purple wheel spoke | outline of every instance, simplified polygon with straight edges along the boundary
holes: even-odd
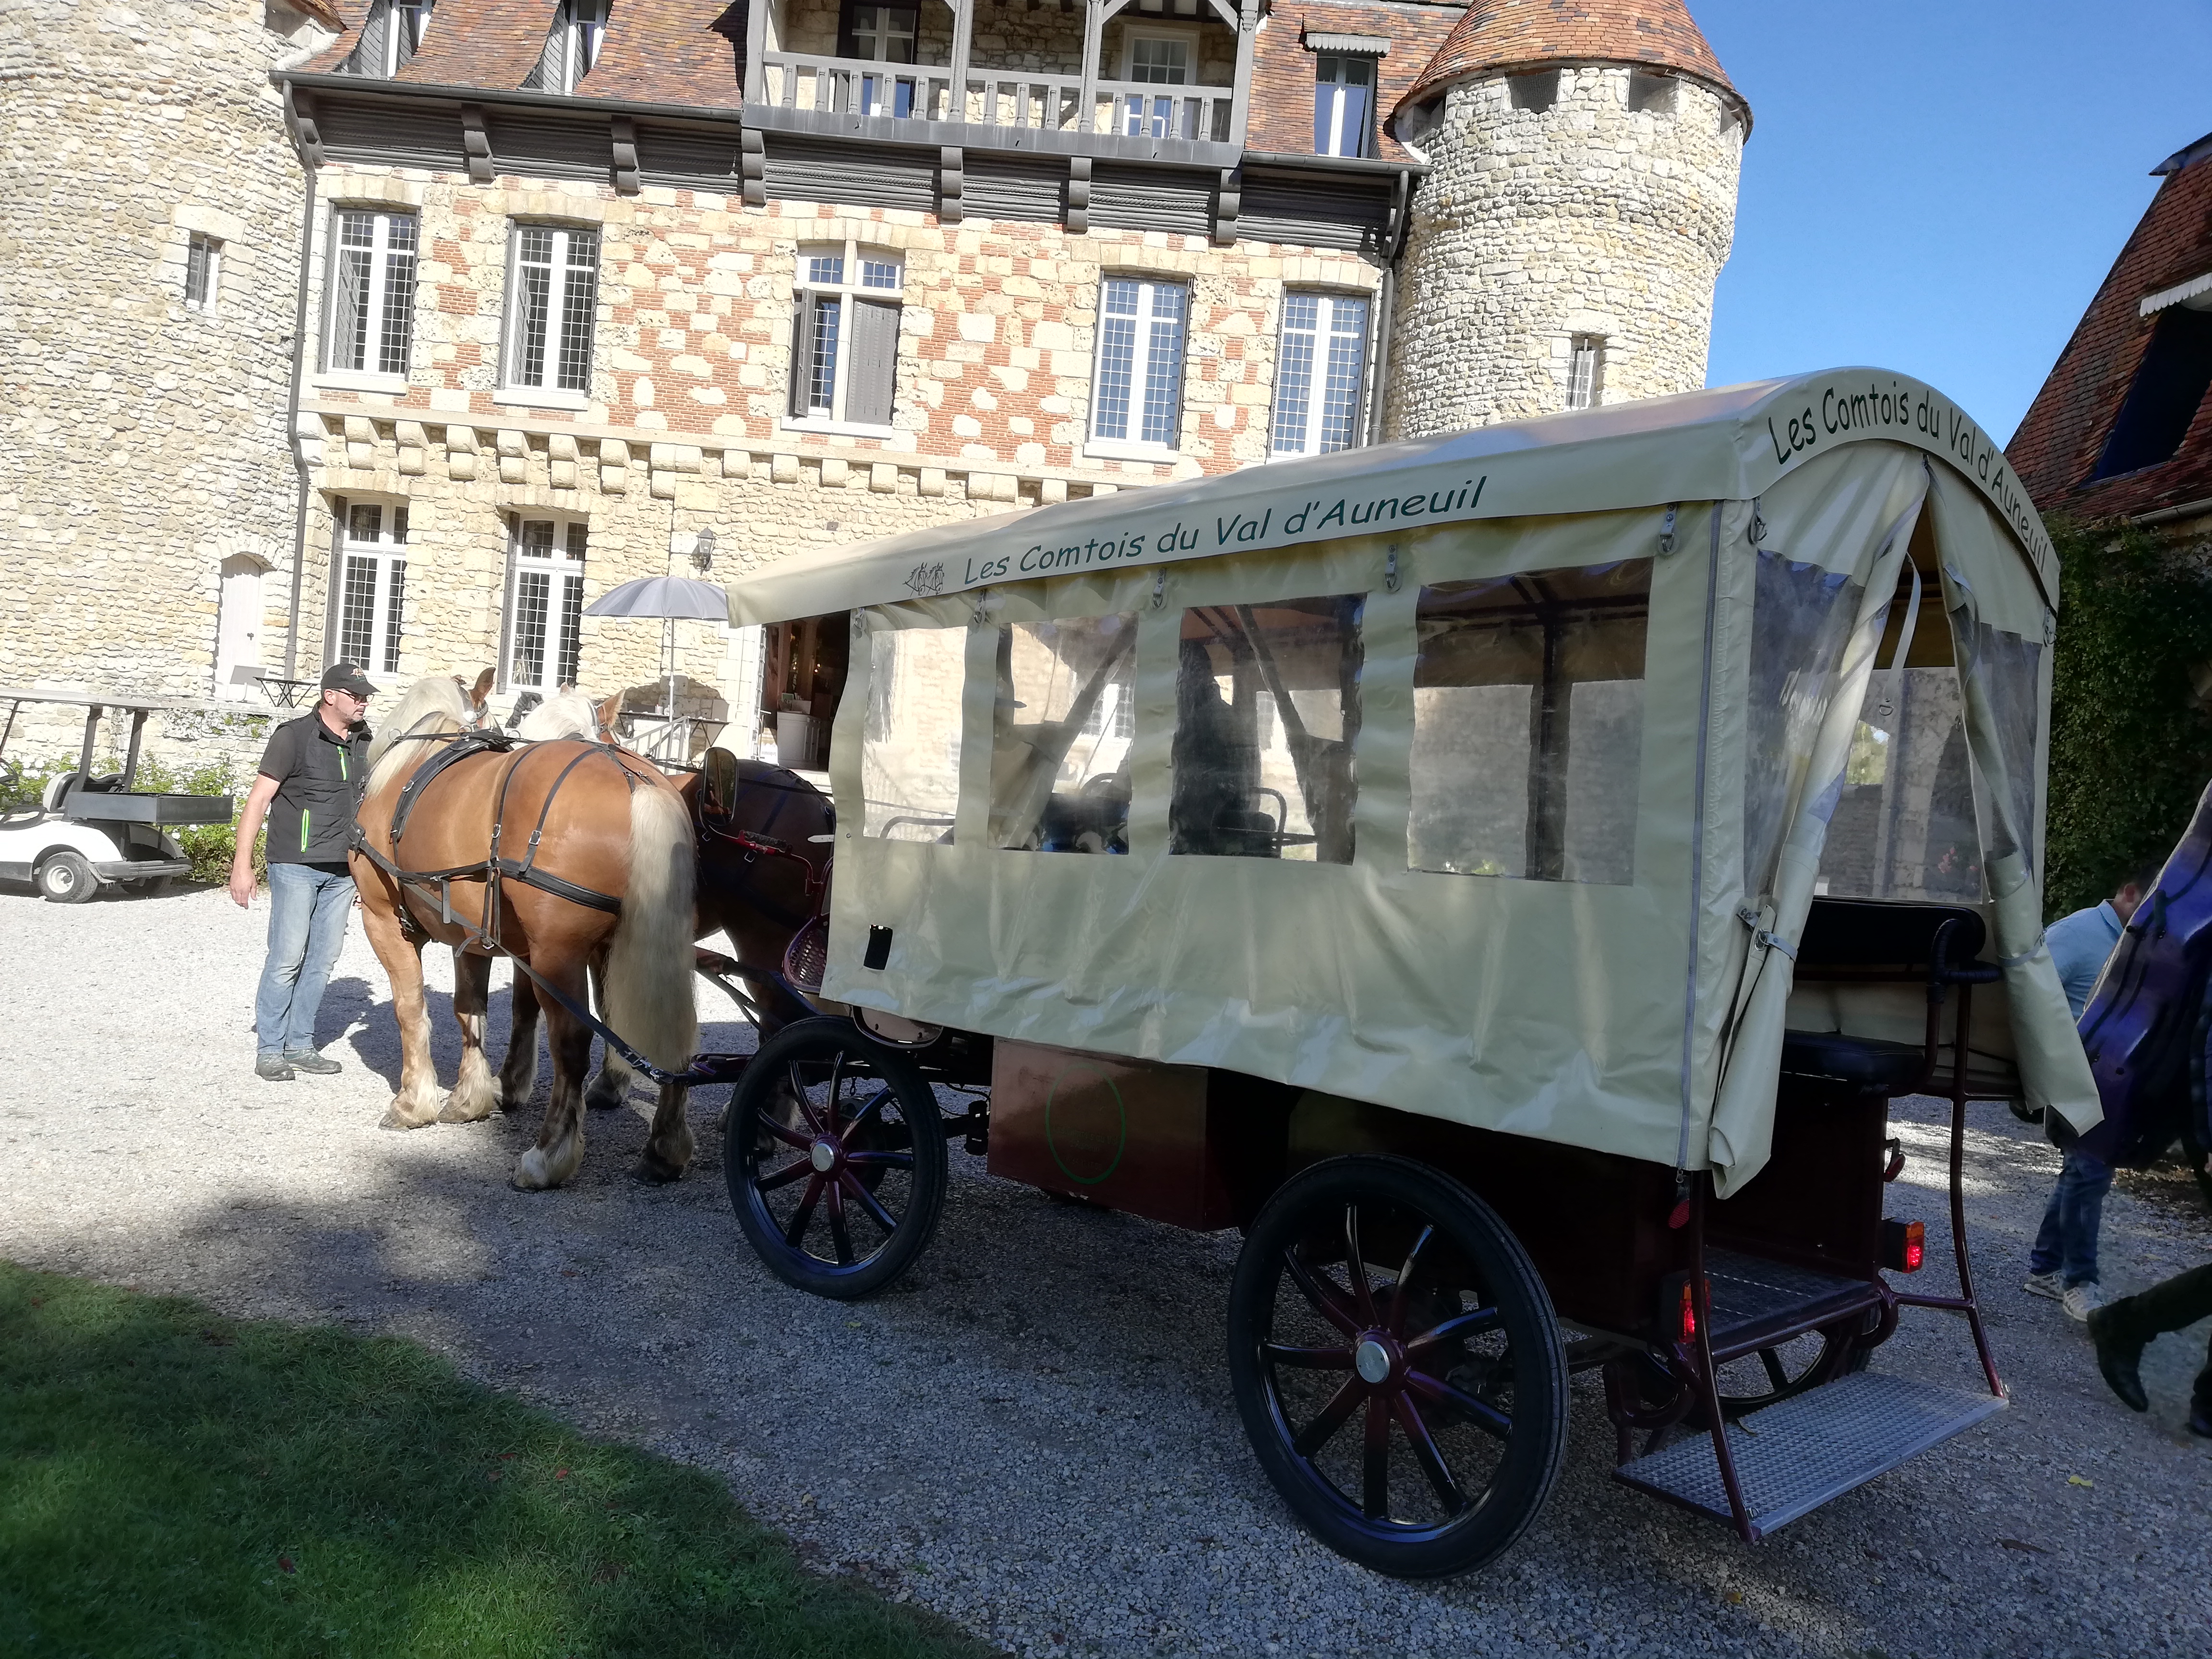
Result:
[[[770,1135],[787,1145],[804,1149],[811,1146],[811,1139],[794,1129],[762,1115],[759,1121]]]
[[[1349,1370],[1352,1367],[1353,1360],[1350,1349],[1294,1346],[1273,1343],[1262,1344],[1262,1355],[1275,1364],[1296,1368]]]
[[[1284,1261],[1288,1272],[1315,1310],[1346,1335],[1354,1334],[1359,1328],[1359,1322],[1345,1303],[1343,1297],[1292,1249],[1285,1254]]]
[[[1434,1404],[1449,1407],[1468,1419],[1476,1426],[1500,1439],[1507,1438],[1512,1430],[1511,1419],[1507,1414],[1443,1381],[1417,1370],[1408,1370],[1405,1379],[1409,1390]]]
[[[848,1152],[845,1161],[850,1165],[911,1170],[914,1166],[914,1155],[909,1152]]]
[[[1344,1425],[1361,1401],[1368,1395],[1367,1385],[1356,1377],[1348,1377],[1307,1426],[1292,1439],[1292,1450],[1304,1458],[1313,1458]]]
[[[828,1221],[838,1265],[842,1267],[851,1265],[854,1258],[845,1220],[842,1183],[834,1181],[826,1183]]]
[[[1450,1472],[1410,1392],[1401,1391],[1392,1397],[1393,1412],[1412,1447],[1415,1459],[1447,1514],[1456,1516],[1467,1508],[1468,1500]]]
[[[1468,1311],[1443,1322],[1431,1330],[1407,1341],[1406,1349],[1410,1356],[1424,1354],[1443,1343],[1462,1337],[1481,1334],[1498,1328],[1501,1316],[1495,1307],[1486,1307]]]
[[[1346,1261],[1347,1274],[1358,1319],[1364,1325],[1371,1327],[1378,1322],[1372,1292],[1359,1243],[1357,1205],[1346,1203],[1344,1219],[1344,1234],[1347,1254]]]
[[[794,1060],[787,1066],[787,1079],[800,1113],[807,1125],[817,1133],[823,1133],[823,1126],[808,1097],[805,1086],[800,1078],[798,1065]]]
[[[855,1113],[847,1119],[842,1129],[838,1132],[842,1144],[850,1146],[854,1134],[893,1097],[893,1092],[888,1086],[880,1091]]]
[[[1433,1224],[1425,1224],[1408,1251],[1398,1274],[1390,1300],[1389,1328],[1393,1335],[1402,1336],[1411,1303],[1410,1291],[1422,1254],[1434,1237],[1435,1230]]]
[[[896,1231],[898,1222],[872,1194],[848,1170],[840,1172],[839,1183],[845,1194],[857,1203],[872,1221],[888,1237]]]
[[[822,1192],[823,1183],[820,1174],[812,1174],[799,1206],[784,1231],[784,1241],[788,1248],[798,1249]]]
[[[1389,1513],[1389,1431],[1390,1415],[1388,1399],[1377,1392],[1368,1398],[1363,1439],[1363,1512],[1370,1519],[1385,1519]]]
[[[824,1123],[821,1126],[824,1132],[834,1136],[838,1134],[838,1103],[846,1057],[844,1051],[841,1047],[833,1061],[828,1087]]]
[[[808,1158],[799,1158],[771,1173],[756,1177],[754,1183],[756,1190],[763,1193],[778,1189],[811,1172],[811,1164]]]

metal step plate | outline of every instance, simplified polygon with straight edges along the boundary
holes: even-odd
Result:
[[[1879,1291],[1867,1281],[1771,1261],[1730,1249],[1709,1247],[1705,1256],[1712,1344],[1717,1349],[1732,1346],[1739,1334],[1766,1328],[1807,1328],[1849,1313],[1853,1307],[1873,1305]]]
[[[1728,1426],[1729,1445],[1755,1534],[1765,1535],[2003,1409],[2004,1400],[1895,1376],[1862,1371],[1747,1416]],[[1710,1436],[1700,1432],[1615,1469],[1621,1481],[1726,1522],[1734,1521]]]

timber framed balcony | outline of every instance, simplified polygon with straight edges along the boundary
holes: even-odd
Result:
[[[773,131],[969,149],[1234,167],[1243,147],[1259,0],[1079,0],[1067,9],[1030,9],[1026,0],[923,0],[904,6],[852,4],[831,11],[797,0],[760,0],[750,11],[744,112],[745,125]]]

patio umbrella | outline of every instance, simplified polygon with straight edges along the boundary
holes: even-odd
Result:
[[[658,619],[663,622],[663,666],[666,682],[664,713],[672,719],[675,714],[675,679],[674,622],[684,618],[727,623],[729,602],[722,587],[708,582],[668,574],[632,580],[615,586],[586,608],[586,616]]]

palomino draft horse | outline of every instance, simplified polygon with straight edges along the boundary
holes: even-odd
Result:
[[[548,1021],[553,1085],[539,1139],[517,1162],[513,1181],[526,1191],[559,1185],[574,1175],[584,1153],[582,1092],[592,1032],[568,1010],[587,1006],[587,978],[603,972],[607,1024],[655,1066],[679,1072],[689,1063],[696,1039],[691,979],[695,865],[692,824],[677,788],[647,763],[605,744],[568,739],[493,748],[453,747],[469,712],[469,694],[453,679],[435,676],[410,687],[374,747],[352,861],[369,939],[391,979],[402,1040],[402,1085],[384,1121],[392,1127],[471,1121],[529,1099],[535,1076],[538,1014]],[[419,951],[433,939],[455,949],[455,1012],[465,1042],[459,1078],[450,1095],[439,1098],[430,1051]],[[694,1152],[681,1086],[664,1085],[641,1169],[649,1179],[675,1180]],[[490,957],[495,949],[515,957],[514,1037],[496,1082],[483,1052]],[[559,994],[541,996],[532,974]]]
[[[813,1012],[781,981],[780,973],[793,939],[821,911],[836,813],[830,799],[804,779],[782,768],[710,749],[702,770],[684,775],[677,784],[697,839],[696,939],[722,932],[734,953],[736,975],[745,982],[761,1040]],[[621,1105],[635,1073],[611,1048],[586,1094],[586,1106],[605,1110]]]

